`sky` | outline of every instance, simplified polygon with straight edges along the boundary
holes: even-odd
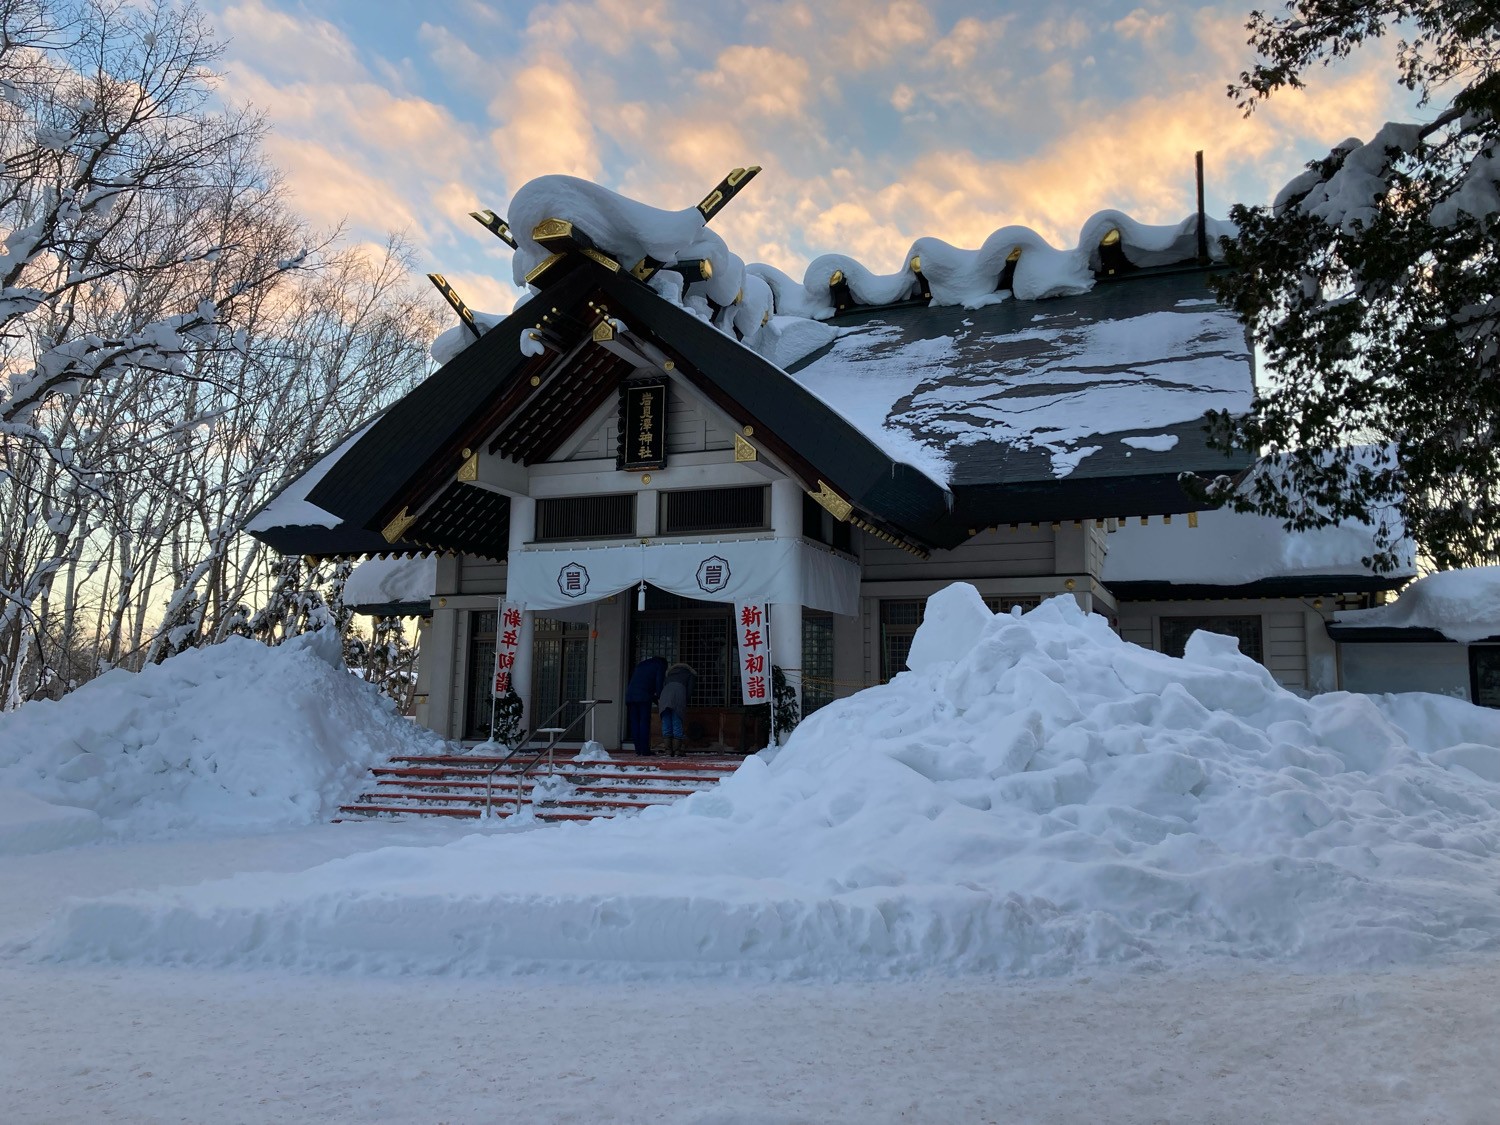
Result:
[[[349,0],[206,0],[204,7],[227,44],[223,96],[261,109],[272,127],[267,146],[302,212],[322,229],[343,222],[352,239],[379,242],[392,229],[407,233],[423,270],[445,273],[471,307],[504,313],[514,302],[509,249],[467,216],[476,207],[504,211],[517,187],[544,173],[579,175],[661,208],[691,207],[733,167],[758,163],[764,170],[713,222],[734,251],[800,277],[809,260],[823,252],[848,253],[879,273],[897,270],[914,238],[928,235],[973,248],[997,227],[1021,223],[1068,247],[1090,213],[1116,207],[1143,222],[1174,222],[1193,211],[1193,152],[1205,150],[1208,211],[1222,217],[1233,202],[1265,202],[1305,164],[1348,136],[1369,137],[1383,121],[1422,115],[1396,83],[1389,48],[1378,46],[1310,76],[1307,91],[1281,94],[1246,119],[1225,92],[1251,59],[1243,26],[1251,1],[1063,0],[985,3],[974,0]]]

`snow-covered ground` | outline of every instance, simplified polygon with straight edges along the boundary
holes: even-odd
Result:
[[[290,870],[384,844],[434,847],[470,828],[382,823],[314,826],[265,835],[107,843],[0,861],[0,1119],[10,1125],[175,1122],[660,1122],[702,1125],[1153,1122],[1489,1123],[1500,1100],[1500,960],[1490,955],[1402,969],[1312,974],[1193,962],[1154,973],[1117,970],[1039,983],[976,977],[845,983],[601,982],[564,978],[404,977],[33,963],[14,946],[63,912],[69,897],[197,881],[252,870]]]
[[[755,759],[719,788],[632,820],[572,826],[310,822],[306,809],[233,780],[259,777],[172,741],[224,728],[259,688],[228,692],[215,662],[254,663],[282,695],[297,671],[341,705],[354,738],[343,760],[316,737],[284,737],[283,766],[311,770],[323,805],[391,720],[386,710],[310,649],[200,654],[0,723],[10,782],[25,790],[0,823],[37,826],[0,861],[0,1121],[670,1121],[715,1123],[936,1121],[1493,1121],[1500,1096],[1500,714],[1434,696],[1292,696],[1222,637],[1198,634],[1180,661],[1127,644],[1062,598],[1024,616],[992,616],[970,586],[935,595],[910,653],[911,674],[819,711],[774,758]],[[86,730],[102,770],[53,784]],[[174,789],[173,771],[135,767],[181,759],[193,785]],[[177,792],[195,813],[185,821],[163,815]],[[78,831],[67,797],[82,797],[90,832]],[[132,685],[155,706],[130,705]]]

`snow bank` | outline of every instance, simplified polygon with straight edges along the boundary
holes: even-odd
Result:
[[[1468,643],[1500,636],[1500,566],[1487,566],[1434,573],[1419,579],[1406,588],[1394,603],[1362,610],[1344,611],[1336,614],[1335,620],[1340,626],[1393,628],[1422,628],[1435,630],[1453,641]]]
[[[135,836],[178,830],[236,829],[310,822],[325,818],[352,793],[371,764],[394,754],[430,751],[441,742],[397,714],[391,702],[344,669],[336,637],[311,633],[274,648],[241,638],[179,655],[139,673],[114,670],[57,701],[36,701],[0,718],[0,786],[19,789],[50,804],[95,814],[112,833]]]
[[[637,818],[498,837],[472,836],[441,848],[388,848],[292,874],[254,874],[183,890],[122,895],[75,906],[34,948],[51,957],[446,972],[525,971],[548,965],[614,974],[881,975],[932,971],[1054,975],[1109,962],[1155,966],[1210,955],[1329,966],[1377,964],[1493,945],[1500,922],[1500,715],[1444,701],[1394,705],[1344,693],[1304,700],[1278,687],[1265,668],[1237,653],[1232,638],[1196,633],[1181,660],[1131,646],[1064,597],[1023,616],[990,616],[974,588],[960,584],[935,595],[912,649],[913,672],[823,708],[801,725],[774,761],[753,758],[721,786]]]

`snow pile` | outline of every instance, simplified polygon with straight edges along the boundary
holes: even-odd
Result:
[[[442,743],[398,714],[388,700],[344,669],[337,637],[314,632],[274,648],[241,638],[179,655],[139,673],[114,670],[57,701],[36,701],[0,718],[0,789],[13,788],[72,812],[55,814],[32,806],[29,820],[95,814],[109,831],[131,837],[175,830],[233,829],[312,822],[324,818],[352,794],[369,766],[394,754],[430,752]]]
[[[1334,618],[1340,626],[1383,628],[1418,628],[1434,630],[1453,641],[1468,643],[1500,636],[1500,566],[1487,566],[1433,573],[1409,585],[1394,603],[1362,610],[1342,611]]]
[[[1065,598],[1023,616],[990,616],[974,588],[961,584],[935,595],[911,651],[912,672],[825,708],[806,720],[775,759],[752,758],[722,786],[637,818],[462,840],[440,848],[387,848],[292,874],[249,874],[189,889],[122,895],[77,905],[35,947],[47,957],[297,965],[405,971],[521,971],[564,964],[594,972],[830,976],[961,970],[1050,975],[1102,963],[1162,964],[1205,955],[1323,965],[1373,964],[1493,945],[1500,921],[1500,716],[1430,696],[1381,701],[1342,693],[1306,701],[1282,689],[1227,638],[1199,632],[1181,661],[1128,644]]]
[[[0,788],[0,855],[14,855],[48,851],[89,842],[100,837],[102,830],[100,817],[86,809],[54,805],[20,789]]]

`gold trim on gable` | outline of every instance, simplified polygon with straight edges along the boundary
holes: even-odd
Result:
[[[403,507],[401,511],[383,528],[382,534],[386,541],[392,543],[397,542],[416,520],[416,516],[408,514],[407,508]]]
[[[527,284],[533,283],[564,257],[561,253],[553,253],[530,271],[524,279]]]
[[[592,340],[597,343],[604,343],[615,339],[616,331],[613,321],[609,319],[604,319],[592,331]]]
[[[598,251],[591,248],[585,248],[580,251],[585,256],[613,272],[619,272],[620,268],[619,262]]]
[[[474,482],[478,481],[479,454],[475,451],[463,462],[456,474],[456,480],[462,482]]]
[[[737,432],[734,436],[734,462],[754,462],[758,460],[758,452],[755,446]]]
[[[824,481],[818,480],[819,491],[807,493],[839,521],[847,521],[852,511],[852,504],[838,495]]]

